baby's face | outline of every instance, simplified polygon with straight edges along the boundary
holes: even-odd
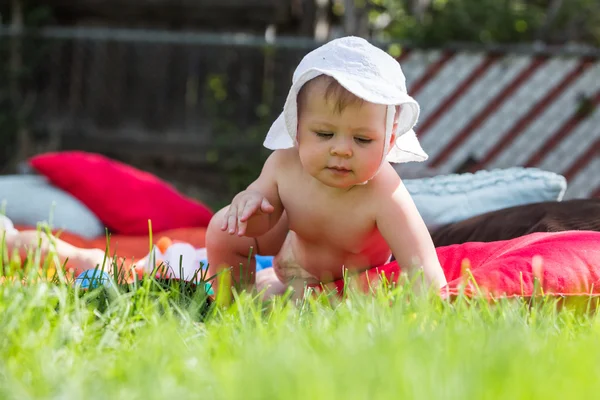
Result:
[[[301,161],[305,170],[325,185],[337,188],[348,188],[365,182],[373,178],[380,166],[383,157],[387,106],[364,102],[360,104],[350,104],[340,112],[336,110],[335,99],[325,100],[325,84],[318,82],[311,86],[300,106],[300,112],[298,124],[298,148]]]

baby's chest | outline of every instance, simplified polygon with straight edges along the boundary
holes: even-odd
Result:
[[[371,236],[376,227],[375,223],[369,212],[356,205],[334,204],[323,201],[302,201],[295,199],[285,206],[290,228],[305,241],[318,242],[327,242],[342,248],[355,248],[364,242],[365,238]]]

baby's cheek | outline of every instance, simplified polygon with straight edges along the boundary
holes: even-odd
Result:
[[[307,147],[309,146],[306,146],[300,145],[299,151],[300,161],[304,164],[310,162],[313,156],[313,152],[311,152]]]
[[[372,151],[369,155],[365,157],[366,161],[365,166],[369,173],[374,173],[378,170],[381,163],[383,159],[383,152],[377,151]]]

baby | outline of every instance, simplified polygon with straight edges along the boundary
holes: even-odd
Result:
[[[265,288],[269,294],[281,293],[289,286],[299,289],[306,284],[326,283],[343,277],[347,273],[359,272],[387,263],[393,254],[409,279],[422,270],[425,284],[436,289],[447,284],[430,235],[408,192],[390,162],[422,161],[427,159],[412,129],[418,119],[419,105],[407,94],[404,75],[398,62],[386,53],[360,38],[346,37],[329,42],[306,55],[295,71],[292,85],[282,113],[268,132],[264,146],[275,151],[267,159],[259,177],[233,199],[230,205],[217,212],[209,224],[206,241],[208,262],[211,275],[230,267],[233,280],[254,284],[255,260],[248,254],[274,255],[272,271],[259,279],[259,289]]]
[[[112,273],[112,260],[106,256],[104,250],[91,248],[82,248],[74,246],[48,233],[43,229],[39,231],[35,229],[20,231],[16,230],[11,220],[4,215],[0,215],[0,246],[11,256],[16,249],[18,252],[21,260],[25,260],[30,250],[35,254],[39,251],[41,265],[45,265],[47,257],[51,257],[50,262],[52,270],[66,265],[67,273],[71,273],[76,276],[88,269],[98,268],[105,271]]]
[[[197,256],[189,244],[173,244],[171,240],[162,236],[155,245],[160,254],[153,258],[148,255],[138,260],[132,260],[120,257],[113,259],[109,251],[108,255],[105,249],[77,247],[43,229],[16,230],[10,218],[0,214],[0,249],[5,250],[8,255],[12,255],[16,250],[22,262],[28,257],[31,251],[34,256],[39,254],[40,260],[39,267],[47,265],[51,271],[64,266],[66,275],[76,277],[87,270],[98,270],[106,272],[112,277],[116,275],[113,267],[117,266],[118,277],[125,282],[130,282],[134,279],[134,275],[139,279],[156,267],[161,265],[165,255],[177,260],[180,255],[187,261],[183,265],[184,270],[191,279],[190,264],[195,264]],[[172,251],[167,251],[168,247]]]

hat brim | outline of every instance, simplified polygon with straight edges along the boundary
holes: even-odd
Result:
[[[351,76],[339,71],[313,68],[301,75],[291,88],[285,103],[284,110],[273,123],[262,145],[272,150],[291,148],[297,144],[296,138],[297,132],[297,95],[304,84],[318,76],[325,74],[335,79],[348,91],[370,103],[386,105],[402,105],[403,123],[398,126],[397,138],[395,145],[391,147],[386,160],[395,163],[418,161],[425,161],[428,157],[422,148],[413,129],[418,119],[420,110],[418,104],[410,95],[400,90],[389,91],[389,87],[378,87],[378,83]]]

